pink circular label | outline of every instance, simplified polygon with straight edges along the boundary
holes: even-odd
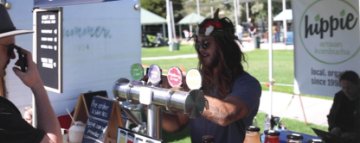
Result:
[[[183,76],[181,70],[177,67],[173,67],[169,69],[168,72],[167,76],[168,82],[171,87],[180,87],[182,83],[182,78]]]

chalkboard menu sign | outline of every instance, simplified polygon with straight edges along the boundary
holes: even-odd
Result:
[[[95,96],[108,97],[107,94],[108,93],[104,90],[102,90],[100,91],[91,92],[83,93],[78,97],[77,105],[76,103],[74,114],[73,117],[75,121],[80,121],[84,123],[86,123],[90,115],[90,113],[89,112],[92,100]]]
[[[82,142],[85,143],[97,143],[110,142],[116,140],[117,134],[117,129],[122,123],[120,116],[121,111],[120,110],[119,105],[114,101],[107,98],[102,97],[98,96],[94,96],[92,102],[91,101],[90,112],[89,117],[87,121],[83,139]]]
[[[62,35],[61,37],[62,31],[62,19],[61,15],[62,11],[60,7],[55,9],[34,9],[35,22],[36,28],[35,33],[36,41],[35,39],[36,51],[36,61],[39,71],[40,75],[44,82],[45,87],[49,90],[60,93],[62,92]]]

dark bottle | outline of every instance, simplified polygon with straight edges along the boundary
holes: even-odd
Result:
[[[202,143],[215,143],[214,137],[211,135],[206,135],[202,136]]]
[[[278,131],[272,130],[266,130],[265,133],[265,142],[263,143],[278,143],[280,142],[279,137],[280,133]]]

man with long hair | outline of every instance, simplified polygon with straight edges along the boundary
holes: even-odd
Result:
[[[51,143],[62,142],[62,138],[60,129],[60,125],[52,108],[42,81],[38,72],[36,64],[33,62],[31,53],[15,45],[15,35],[30,33],[30,31],[22,30],[17,30],[14,26],[5,7],[0,3],[0,70],[1,86],[0,91],[2,95],[0,98],[0,142],[13,143]],[[7,93],[6,91],[4,78],[6,73],[4,73],[11,59],[18,58],[20,54],[15,53],[23,53],[26,63],[18,61],[15,65],[27,65],[27,68],[22,69],[14,66],[13,70],[17,77],[19,77],[24,84],[31,89],[35,97],[38,121],[38,127],[36,128],[32,127],[28,122],[23,119],[20,112],[13,103],[4,97]]]
[[[216,143],[226,143],[243,142],[246,129],[251,124],[254,117],[257,113],[259,105],[261,93],[261,86],[257,79],[256,79],[245,71],[242,64],[245,60],[244,53],[240,50],[238,37],[235,36],[235,28],[232,22],[227,18],[218,18],[218,10],[214,13],[214,18],[207,18],[199,25],[197,34],[194,38],[195,46],[199,60],[198,68],[203,78],[202,87],[207,103],[207,107],[205,107],[200,117],[189,120],[183,116],[178,116],[171,118],[166,116],[163,122],[163,128],[167,131],[175,131],[184,125],[189,122],[190,124],[191,139],[193,143],[200,143],[203,136],[208,135],[213,136]]]

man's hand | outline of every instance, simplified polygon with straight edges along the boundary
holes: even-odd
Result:
[[[29,51],[26,50],[21,48],[22,52],[26,54],[27,59],[28,69],[24,72],[23,72],[18,68],[14,67],[13,70],[15,73],[21,80],[25,85],[32,89],[41,86],[43,86],[43,83],[40,77],[36,64],[33,62],[32,55]]]

